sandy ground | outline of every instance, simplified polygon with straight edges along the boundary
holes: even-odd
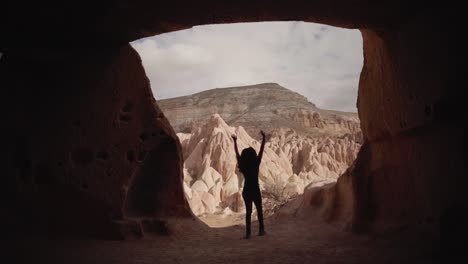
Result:
[[[297,219],[293,217],[280,219],[273,217],[266,220],[266,236],[256,236],[258,225],[255,221],[252,226],[253,237],[249,240],[243,239],[244,232],[243,219],[236,215],[228,218],[228,223],[237,225],[221,228],[223,220],[219,215],[203,220],[218,228],[210,228],[196,220],[172,225],[171,227],[178,232],[169,236],[147,236],[141,240],[121,241],[79,240],[56,240],[24,239],[16,242],[16,250],[12,251],[14,261],[4,263],[116,263],[137,263],[141,264],[152,263],[314,263],[437,263],[437,246],[431,243],[432,238],[423,233],[405,231],[391,235],[356,235],[339,230],[335,226],[312,219]]]
[[[233,226],[241,226],[245,227],[245,213],[237,213],[233,212],[233,213],[229,215],[217,214],[208,214],[200,216],[199,215],[199,219],[207,225],[212,228],[221,228]],[[255,222],[257,220],[256,215],[256,211],[252,216],[252,222]]]

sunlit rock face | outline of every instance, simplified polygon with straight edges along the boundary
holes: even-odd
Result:
[[[321,184],[335,181],[339,176],[354,160],[362,142],[358,116],[352,113],[320,109],[301,95],[274,83],[265,83],[256,85],[208,90],[193,95],[163,100],[158,102],[178,134],[182,147],[185,161],[184,170],[184,187],[193,211],[196,215],[221,211],[227,207],[234,211],[238,208],[242,208],[242,199],[240,194],[242,190],[243,176],[236,168],[236,159],[231,135],[236,134],[239,139],[239,151],[252,145],[258,152],[260,145],[259,131],[263,130],[271,134],[260,169],[259,176],[261,187],[265,192],[280,191],[282,196],[289,197],[302,193],[305,186]]]
[[[233,141],[230,135],[237,135],[239,150],[252,146],[258,153],[261,143],[250,137],[243,127],[229,127],[220,116],[215,113],[206,123],[193,127],[193,134],[177,133],[181,142],[185,160],[184,167],[184,190],[193,211],[196,215],[207,213],[222,212],[227,207],[234,211],[238,211],[243,208],[241,196],[243,184],[243,176],[238,170]],[[305,186],[321,184],[335,181],[338,177],[354,160],[360,145],[347,137],[332,139],[328,137],[320,138],[313,138],[309,136],[301,136],[291,129],[277,129],[266,145],[260,169],[259,178],[261,189],[267,192],[280,189],[284,196],[293,196],[303,193]]]
[[[320,135],[327,136],[341,136],[347,133],[352,134],[359,133],[360,129],[358,114],[354,113],[326,110],[318,108],[305,97],[275,83],[263,83],[255,85],[217,89],[213,89],[191,95],[158,101],[158,103],[165,113],[176,132],[191,132],[193,126],[208,119],[214,114],[218,114],[231,126],[242,126],[253,137],[259,139],[258,134],[261,129],[268,130],[279,128],[291,128],[300,133],[316,136]]]

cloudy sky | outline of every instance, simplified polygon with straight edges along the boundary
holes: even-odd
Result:
[[[356,111],[356,104],[358,81],[363,62],[362,47],[362,38],[359,31],[337,28],[325,25],[301,22],[265,22],[199,26],[190,29],[164,34],[136,41],[131,44],[140,53],[156,99],[161,99],[187,95],[209,89],[246,85],[268,82],[275,82],[306,97],[320,108],[348,111]]]

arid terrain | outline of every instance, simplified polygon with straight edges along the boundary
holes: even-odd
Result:
[[[241,126],[253,137],[259,139],[258,134],[259,130],[273,130],[279,128],[290,128],[300,133],[305,133],[310,135],[341,136],[349,133],[353,134],[360,132],[359,118],[357,113],[353,113],[321,109],[311,102],[304,96],[290,90],[275,83],[264,83],[255,85],[226,88],[217,88],[186,96],[162,100],[158,100],[158,105],[164,112],[176,132],[190,133],[194,127],[206,121],[214,114],[218,114],[230,126],[237,127]]]
[[[237,168],[233,142],[231,135],[237,135],[240,150],[252,146],[258,151],[260,147],[258,132],[263,129],[269,134],[260,170],[259,178],[267,215],[271,214],[290,199],[303,193],[306,186],[318,186],[335,181],[355,161],[362,139],[357,114],[351,113],[320,109],[310,102],[305,97],[273,83],[266,83],[251,86],[215,89],[192,95],[159,101],[160,105],[174,128],[181,143],[184,156],[184,191],[193,212],[197,215],[215,214],[228,216],[235,212],[241,213],[245,211],[241,194],[243,186],[243,177]]]
[[[43,263],[108,263],[121,264],[136,263],[140,264],[161,263],[305,263],[328,263],[332,264],[347,263],[358,264],[363,263],[439,263],[438,245],[431,243],[431,235],[423,231],[399,232],[388,235],[358,235],[338,229],[333,225],[326,224],[314,217],[307,218],[288,216],[268,218],[266,222],[267,235],[260,237],[255,235],[249,240],[242,239],[244,227],[241,223],[228,227],[205,227],[192,223],[181,223],[178,234],[167,236],[148,236],[143,239],[126,241],[80,240],[41,240],[29,239],[25,241],[15,241],[18,251],[14,251],[16,263],[29,263],[38,258]],[[254,234],[259,226],[254,222],[252,226]]]

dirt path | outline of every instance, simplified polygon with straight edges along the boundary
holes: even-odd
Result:
[[[195,224],[191,225],[182,235],[147,237],[141,240],[127,241],[100,241],[96,240],[66,241],[51,241],[29,240],[20,242],[15,263],[116,263],[137,263],[141,264],[152,263],[307,263],[437,263],[433,258],[437,254],[431,250],[435,249],[422,234],[403,234],[383,237],[363,235],[355,235],[335,229],[334,226],[315,221],[290,218],[291,219],[267,219],[266,224],[268,234],[262,237],[254,236],[249,240],[242,239],[244,232],[244,226],[240,225],[223,228],[210,228]],[[259,227],[255,221],[252,231],[255,235]]]

